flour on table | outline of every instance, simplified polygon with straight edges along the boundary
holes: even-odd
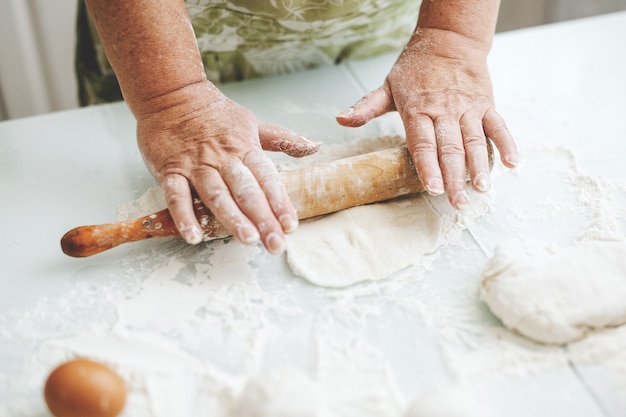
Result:
[[[483,272],[481,296],[493,313],[501,319],[504,325],[534,340],[549,344],[564,344],[580,339],[592,330],[626,323],[626,243],[611,241],[582,241],[567,247],[556,247],[540,242],[509,240],[497,246],[494,255],[488,262]]]
[[[482,407],[472,395],[468,388],[460,384],[453,385],[439,388],[423,394],[414,399],[409,405],[402,417],[481,417],[486,415]]]
[[[165,196],[162,190],[159,186],[154,186],[148,190],[137,199],[118,206],[118,221],[126,221],[131,220],[148,215],[167,208]]]
[[[567,346],[570,362],[576,369],[577,373],[587,380],[593,382],[586,385],[603,406],[608,416],[622,416],[626,414],[626,324],[617,328],[607,329],[598,331],[579,341]]]
[[[322,415],[323,399],[321,388],[303,372],[293,369],[276,369],[260,373],[250,378],[236,401],[232,414],[233,417],[317,417]]]
[[[288,237],[287,261],[293,272],[314,284],[327,287],[346,287],[359,282],[386,278],[400,270],[419,263],[423,256],[435,250],[439,244],[443,221],[424,195],[416,197],[351,208],[322,218],[304,222],[297,231]]]

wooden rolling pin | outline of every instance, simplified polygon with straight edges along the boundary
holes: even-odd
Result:
[[[282,172],[281,177],[300,220],[334,212],[351,207],[387,200],[424,191],[423,186],[418,178],[411,158],[405,145],[318,165]],[[180,236],[167,209],[135,220],[108,224],[77,227],[66,233],[61,240],[62,249],[65,254],[75,257],[87,257],[107,250],[124,243],[157,237]],[[203,229],[205,240],[225,238],[230,235],[198,198],[193,204],[196,215]],[[492,164],[492,148],[488,140],[490,167]]]

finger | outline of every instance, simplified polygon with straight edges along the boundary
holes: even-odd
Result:
[[[461,119],[461,124],[460,124],[466,158],[467,169],[468,169],[472,186],[476,191],[483,192],[488,191],[490,187],[489,162],[487,150],[487,144],[480,118],[465,114]]]
[[[320,143],[311,141],[292,131],[281,126],[273,124],[261,123],[258,130],[261,145],[264,150],[271,151],[282,152],[293,157],[302,157],[310,155],[318,151],[320,147]]]
[[[503,118],[493,109],[488,110],[483,119],[483,124],[484,130],[488,137],[493,141],[500,153],[503,164],[508,167],[512,168],[518,165],[519,161],[518,151],[513,138]]]
[[[232,195],[218,171],[211,168],[204,171],[197,175],[194,182],[194,187],[198,196],[201,200],[209,209],[217,219],[237,240],[246,245],[250,245],[258,242],[260,236],[255,226],[240,209],[233,199]]]
[[[177,229],[183,239],[190,244],[199,244],[203,239],[203,235],[202,230],[193,210],[191,190],[187,179],[181,175],[177,174],[171,174],[163,178],[161,184],[170,213]]]
[[[403,116],[405,126],[407,146],[419,177],[427,192],[432,195],[439,195],[444,193],[444,186],[442,174],[439,164],[437,146],[433,123],[430,117],[421,114],[419,115],[407,115]]]
[[[250,220],[255,226],[260,234],[261,240],[266,248],[270,253],[277,254],[283,252],[286,247],[286,242],[282,226],[278,221],[268,202],[268,198],[260,187],[259,183],[248,166],[246,164],[253,166],[255,162],[245,161],[245,164],[237,160],[236,162],[222,170],[222,176],[232,195],[234,200],[239,208]]]
[[[265,195],[275,218],[278,220],[284,232],[289,233],[293,232],[298,226],[298,216],[291,202],[287,191],[275,167],[269,159],[261,153],[256,154],[249,154],[244,162],[249,168]]]
[[[453,206],[458,209],[469,204],[469,196],[465,190],[466,182],[465,152],[460,127],[458,122],[447,117],[439,117],[434,121],[435,135],[437,140],[439,160],[444,181],[444,186],[448,195],[448,199]]]
[[[340,125],[348,127],[358,127],[363,125],[373,119],[389,112],[395,110],[394,102],[390,93],[384,85],[366,95],[351,107],[336,116],[336,120]]]

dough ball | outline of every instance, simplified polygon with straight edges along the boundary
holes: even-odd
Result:
[[[234,407],[233,417],[317,417],[321,415],[323,404],[323,399],[321,391],[318,385],[302,372],[290,369],[274,370],[258,374],[250,379],[243,389]]]
[[[465,386],[457,384],[435,390],[419,396],[411,402],[404,413],[403,417],[481,417],[485,415],[480,406]]]
[[[564,248],[538,242],[511,240],[497,246],[493,256],[488,262],[482,274],[481,298],[505,326],[537,341],[549,344],[564,344],[582,338],[591,330],[611,326],[616,326],[626,322],[626,243],[605,241],[583,241]]]

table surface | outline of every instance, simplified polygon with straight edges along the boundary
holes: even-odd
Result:
[[[592,233],[624,239],[626,197],[626,81],[626,57],[620,44],[626,37],[626,12],[498,34],[489,60],[498,108],[518,141],[524,163],[516,171],[496,170],[493,189],[482,201],[488,212],[467,222],[457,218],[458,236],[437,252],[426,269],[342,290],[317,289],[291,274],[283,257],[273,257],[256,248],[243,248],[234,242],[210,242],[191,249],[177,240],[156,240],[129,244],[90,258],[73,260],[60,252],[59,238],[74,226],[116,221],[118,206],[137,198],[155,184],[143,165],[135,144],[134,122],[123,102],[0,123],[0,161],[2,196],[0,203],[0,251],[5,266],[0,274],[0,416],[46,415],[40,391],[47,372],[61,358],[85,354],[111,363],[132,380],[127,415],[182,415],[216,406],[219,389],[238,387],[251,375],[268,369],[293,368],[309,374],[325,388],[327,402],[336,415],[399,416],[409,400],[441,387],[464,386],[486,415],[529,416],[626,416],[626,368],[607,358],[578,363],[569,356],[577,348],[540,346],[505,330],[476,298],[481,269],[496,243],[510,237],[530,238],[565,244]],[[388,55],[279,77],[227,85],[222,91],[255,111],[260,119],[279,123],[326,143],[349,143],[358,139],[402,132],[395,114],[358,129],[345,129],[335,124],[334,115],[380,84],[395,58]],[[441,197],[432,201],[442,215],[454,219],[454,214]],[[345,390],[343,384],[356,384],[353,391]]]

